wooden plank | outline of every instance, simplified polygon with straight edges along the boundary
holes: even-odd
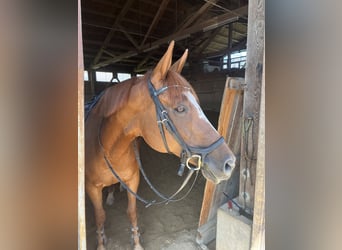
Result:
[[[245,76],[246,80],[245,85],[243,118],[244,128],[241,140],[241,153],[240,178],[240,188],[239,203],[241,204],[247,209],[252,211],[254,206],[254,197],[256,173],[256,164],[258,140],[258,135],[260,115],[260,104],[262,77],[263,65],[264,39],[264,0],[250,0],[249,5],[247,47],[246,71]]]
[[[205,224],[208,220],[208,218],[213,199],[212,199],[216,186],[213,182],[207,181],[206,182],[205,188],[204,190],[204,194],[203,198],[202,205],[199,222],[199,227],[200,227]]]
[[[78,250],[86,250],[86,235],[85,212],[85,202],[84,179],[84,80],[83,51],[81,17],[81,5],[80,0],[78,0]]]
[[[263,68],[262,87],[261,92],[260,115],[258,150],[257,158],[256,173],[255,198],[254,203],[254,211],[252,232],[251,249],[254,250],[265,249],[265,67]],[[265,64],[265,62],[265,51],[263,60]]]
[[[196,238],[196,242],[200,245],[204,244],[204,245],[209,243],[213,240],[215,239],[216,233],[216,227],[217,221],[216,217],[199,227],[197,231],[198,233],[198,237]]]
[[[237,157],[240,149],[240,139],[241,125],[240,119],[242,112],[243,91],[240,86],[244,83],[244,78],[232,78],[228,77],[226,83],[221,105],[220,117],[219,118],[218,132],[224,137],[226,142]],[[199,227],[203,226],[206,223],[216,217],[217,209],[228,199],[223,195],[223,191],[233,196],[234,190],[231,189],[233,178],[229,179],[231,180],[221,182],[220,184],[216,185],[209,181],[206,182],[199,222]],[[202,235],[197,235],[198,240],[202,237],[207,237]],[[238,182],[238,175],[235,178],[236,185]],[[234,172],[238,174],[238,170]],[[236,190],[235,193],[239,193]],[[238,168],[238,161],[237,166]]]
[[[237,110],[242,98],[243,92],[241,89],[244,84],[244,78],[238,78],[228,77],[226,83],[225,89],[222,101],[219,119],[218,128],[218,132],[225,138],[227,143],[230,147],[233,146],[230,141],[233,136],[232,131],[234,126],[236,126],[237,121],[231,120],[235,118],[238,114],[232,112],[239,112]],[[236,147],[234,151],[239,151]]]
[[[224,137],[227,144],[232,151],[235,155],[237,159],[236,166],[237,170],[239,167],[240,153],[241,141],[240,136],[242,128],[241,123],[242,110],[243,100],[243,91],[240,86],[244,83],[244,78],[232,78],[228,77],[226,82],[225,91],[223,97],[218,125],[218,132]],[[227,201],[227,197],[223,196],[223,192],[227,193],[231,198],[235,197],[239,193],[237,188],[239,179],[238,177],[239,171],[234,171],[231,178],[229,180],[221,182],[220,184],[216,185],[215,190],[212,197],[212,202],[208,217],[209,220],[215,216],[216,218],[217,210],[223,203]]]

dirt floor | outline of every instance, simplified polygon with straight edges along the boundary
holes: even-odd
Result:
[[[137,203],[139,227],[142,234],[142,244],[145,250],[194,250],[203,249],[195,241],[202,201],[205,183],[205,179],[200,172],[191,193],[182,201],[170,203],[166,205],[158,205],[145,208],[144,204],[138,201]],[[161,154],[153,150],[143,143],[141,147],[141,160],[146,173],[150,180],[161,193],[169,195],[176,191],[183,181],[187,171],[181,178],[177,174],[179,163],[179,158],[166,154]],[[119,188],[116,184],[115,195],[114,193],[115,200],[113,205],[109,206],[104,203],[106,213],[105,232],[108,239],[107,246],[107,250],[124,250],[133,249],[130,240],[130,225],[126,215],[127,203],[127,191],[120,192]],[[86,204],[87,249],[91,250],[96,249],[96,230],[93,207],[87,196]],[[138,194],[149,200],[157,199],[156,195],[151,191],[142,176]],[[185,190],[189,188],[194,178],[193,176]],[[213,242],[208,249],[216,249]]]

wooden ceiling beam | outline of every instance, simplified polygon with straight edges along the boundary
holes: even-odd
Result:
[[[237,16],[229,12],[212,18],[208,20],[185,29],[183,31],[179,31],[175,33],[163,38],[142,47],[139,52],[137,51],[130,51],[119,56],[113,58],[93,65],[92,67],[95,69],[103,67],[113,63],[119,62],[120,60],[134,56],[140,53],[147,52],[157,48],[161,45],[165,44],[173,40],[177,41],[182,40],[190,36],[191,34],[202,31],[204,32],[221,27],[222,26],[231,22],[238,20]],[[233,11],[241,15],[247,15],[248,11],[248,5],[242,7]]]
[[[126,51],[134,49],[130,46],[128,46],[121,44],[109,44],[105,47],[108,49],[108,48],[112,48],[118,50],[124,50]],[[103,43],[104,42],[88,39],[87,40],[83,40],[84,44],[85,44],[102,45]],[[98,52],[98,49],[96,49],[96,52]]]
[[[222,27],[217,29],[216,29],[213,31],[211,33],[204,43],[200,46],[200,47],[196,52],[196,53],[201,54],[202,54],[202,53],[209,45],[220,31],[221,31]]]
[[[139,46],[135,40],[125,29],[122,25],[118,24],[119,29],[123,32],[126,37],[134,46],[137,50],[139,50]]]
[[[148,52],[148,56],[147,54],[143,59],[144,60],[140,60],[142,61],[136,66],[135,71],[138,70],[151,58],[152,54],[151,51],[149,54]]]
[[[94,2],[99,4],[101,5],[105,5],[116,8],[121,9],[123,4],[115,3],[120,1],[113,1],[97,0],[93,0]],[[150,17],[154,17],[155,16],[147,12],[141,11],[139,9],[135,9],[131,8],[130,11],[131,12],[141,15]],[[144,0],[142,1],[140,0],[140,4],[146,5],[147,4],[154,6],[158,6],[161,4],[157,3],[159,2],[154,0],[150,1]],[[174,10],[167,7],[166,12],[169,12],[170,14],[174,14]],[[83,13],[83,8],[82,11]]]
[[[195,14],[191,13],[189,18],[182,24],[178,30],[179,31],[181,31],[188,27],[189,25],[193,24],[194,21],[212,8],[213,5],[212,4],[207,2],[203,5],[202,6]],[[219,0],[213,0],[213,3],[215,3]]]
[[[196,57],[198,58],[202,57],[207,58],[217,57],[220,56],[225,55],[232,52],[246,48],[247,40],[247,38],[244,38],[244,39],[233,45],[231,49],[225,49],[212,53],[205,54],[199,55]]]
[[[96,55],[92,64],[96,64],[99,60],[102,54],[103,50],[110,41],[113,36],[115,32],[115,30],[113,29],[111,29],[108,33],[100,49]],[[114,28],[121,22],[121,20],[126,14],[134,1],[135,0],[127,0],[125,5],[115,20],[112,26],[112,28]]]
[[[232,32],[237,34],[241,36],[247,36],[247,32],[245,33],[243,33],[235,29],[234,28]]]
[[[103,52],[112,57],[113,57],[117,56],[115,55],[109,51],[105,49],[103,49]]]
[[[163,0],[152,22],[147,32],[144,37],[143,41],[141,42],[140,47],[142,47],[147,39],[151,32],[159,21],[162,15],[163,15],[170,0]]]

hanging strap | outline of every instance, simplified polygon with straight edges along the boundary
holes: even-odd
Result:
[[[143,168],[137,146],[137,142],[135,139],[134,144],[134,148],[135,156],[139,166],[141,172],[146,182],[156,195],[157,195],[164,200],[156,203],[157,204],[165,203],[167,204],[170,202],[174,202],[182,200],[187,197],[187,196],[191,191],[193,188],[195,182],[196,182],[198,175],[198,171],[196,171],[196,175],[194,180],[191,186],[185,195],[178,199],[173,199],[176,195],[182,191],[189,181],[191,177],[195,171],[190,169],[187,176],[184,180],[182,184],[179,188],[175,193],[168,197],[165,195],[159,192],[153,185],[148,178]]]

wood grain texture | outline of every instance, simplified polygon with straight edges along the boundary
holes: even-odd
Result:
[[[253,130],[247,135],[248,141],[247,150],[242,134],[241,147],[240,183],[240,192],[239,201],[242,205],[245,201],[243,197],[244,191],[248,194],[246,201],[246,207],[253,210],[254,204],[254,196],[256,172],[256,164],[258,141],[258,135],[260,116],[260,105],[261,89],[263,66],[264,40],[264,0],[250,0],[249,5],[248,32],[247,41],[247,55],[245,79],[246,79],[245,85],[243,119],[253,118],[254,126],[250,128]],[[245,178],[243,172],[247,166],[249,166],[249,173],[245,184]],[[247,160],[244,156],[247,151],[248,158],[254,160]]]
[[[265,249],[265,77],[264,73],[266,69],[264,67],[263,72],[261,95],[260,116],[258,150],[256,172],[255,198],[254,201],[254,215],[252,231],[251,248],[252,250]],[[263,61],[265,61],[265,52]]]
[[[240,120],[242,113],[242,108],[243,92],[240,86],[244,83],[244,78],[227,78],[224,92],[222,100],[221,109],[219,118],[218,131],[225,139],[226,142],[235,155],[239,156],[240,146],[240,138],[241,124]],[[203,226],[204,224],[213,219],[216,218],[217,210],[228,199],[223,195],[223,191],[233,197],[239,192],[233,188],[238,185],[238,175],[234,176],[230,180],[221,182],[220,184],[216,185],[209,181],[206,182],[199,223],[199,227]],[[235,171],[237,175],[240,172]],[[235,184],[233,179],[236,179]]]
[[[86,235],[85,212],[85,203],[84,180],[84,83],[83,79],[84,75],[83,56],[82,36],[81,15],[81,5],[80,0],[78,0],[78,250],[86,250]]]

